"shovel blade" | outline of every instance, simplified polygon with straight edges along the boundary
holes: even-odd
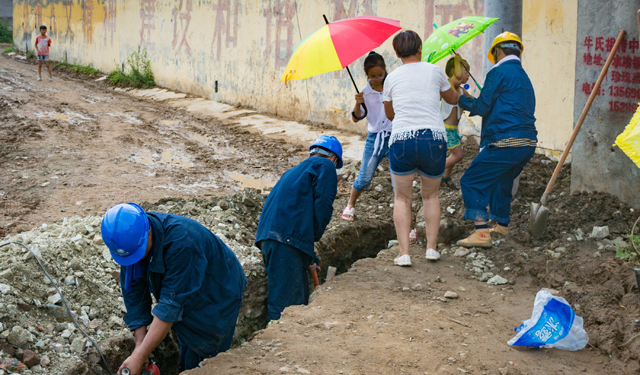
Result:
[[[532,203],[531,207],[530,220],[530,228],[533,239],[537,240],[541,238],[546,230],[547,222],[549,215],[550,211],[540,203]]]

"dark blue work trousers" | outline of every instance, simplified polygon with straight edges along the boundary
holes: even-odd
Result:
[[[286,244],[272,240],[262,240],[260,244],[266,271],[268,287],[267,306],[269,320],[279,320],[282,312],[288,306],[295,305],[308,304],[309,298],[309,282],[307,272],[308,266],[313,263],[312,258],[304,252]]]
[[[473,161],[460,180],[461,187],[465,208],[464,218],[476,221],[486,221],[490,219],[501,224],[510,224],[510,208],[513,183],[524,167],[533,156],[535,151],[535,147],[497,147],[492,144],[483,148]],[[487,205],[490,210],[490,216],[487,211]]]

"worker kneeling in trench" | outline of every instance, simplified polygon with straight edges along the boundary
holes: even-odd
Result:
[[[101,225],[102,237],[114,260],[121,265],[120,281],[127,311],[123,320],[134,333],[135,349],[119,368],[118,375],[126,367],[132,375],[140,374],[152,351],[157,347],[172,328],[176,331],[180,349],[179,371],[183,371],[197,367],[201,361],[225,351],[230,348],[247,281],[241,265],[232,250],[206,228],[192,219],[170,214],[147,212],[134,203],[117,204],[107,211]],[[152,310],[151,292],[158,302]]]

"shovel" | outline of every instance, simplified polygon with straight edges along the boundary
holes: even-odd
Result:
[[[531,203],[530,222],[530,228],[533,239],[540,239],[546,229],[548,217],[550,212],[546,206],[549,195],[564,163],[570,151],[574,141],[593,102],[600,89],[600,85],[606,76],[608,69],[613,60],[618,48],[622,41],[626,32],[623,28],[619,34],[611,52],[598,78],[579,119],[567,144],[548,184],[541,198],[540,203]]]

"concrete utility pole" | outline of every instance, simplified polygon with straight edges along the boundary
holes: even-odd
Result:
[[[484,0],[484,15],[487,17],[497,17],[501,19],[493,24],[484,32],[483,49],[483,78],[488,72],[494,64],[493,64],[485,58],[489,52],[493,40],[496,36],[504,31],[510,31],[522,38],[522,0]]]

